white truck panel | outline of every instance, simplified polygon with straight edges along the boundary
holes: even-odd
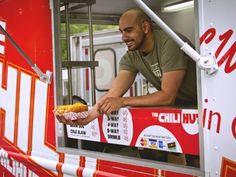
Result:
[[[224,161],[236,161],[236,136],[235,130],[236,114],[235,105],[236,95],[235,88],[236,84],[235,71],[235,62],[236,60],[234,56],[235,52],[235,33],[234,31],[236,23],[234,18],[235,14],[236,1],[231,0],[223,1],[211,1],[199,0],[199,25],[200,35],[202,35],[208,31],[208,37],[202,40],[202,44],[200,50],[202,55],[215,55],[219,68],[218,72],[213,75],[208,75],[201,71],[201,98],[198,100],[201,102],[204,128],[204,155],[206,176],[219,176],[220,174],[224,176],[223,171],[224,167]]]

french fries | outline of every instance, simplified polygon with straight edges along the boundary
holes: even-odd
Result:
[[[60,115],[61,115],[68,112],[78,112],[76,113],[81,112],[88,111],[88,106],[84,104],[77,102],[79,103],[77,103],[70,105],[63,105],[56,107],[55,111],[54,109],[55,114]]]

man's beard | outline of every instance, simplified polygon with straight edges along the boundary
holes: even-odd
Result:
[[[133,48],[129,48],[128,46],[128,50],[131,51],[140,50],[142,48],[142,44],[143,45],[146,38],[146,34],[144,32],[142,35],[142,38],[140,42],[138,44],[136,41],[132,41],[134,42],[134,47]]]

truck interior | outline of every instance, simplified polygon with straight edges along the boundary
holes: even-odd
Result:
[[[55,75],[56,79],[55,92],[56,104],[59,105],[80,101],[91,105],[95,104],[96,100],[109,89],[109,85],[103,84],[103,81],[96,80],[99,72],[98,68],[107,62],[97,59],[106,54],[111,60],[110,64],[112,69],[108,68],[106,72],[112,72],[111,77],[106,80],[108,82],[114,79],[117,73],[118,69],[117,63],[122,55],[122,51],[125,49],[125,45],[117,39],[117,43],[118,47],[112,48],[111,44],[105,45],[99,45],[95,38],[105,35],[114,35],[119,38],[119,31],[117,27],[120,15],[127,9],[137,6],[133,0],[121,0],[117,1],[105,0],[57,0],[53,7],[54,23],[59,29],[54,29],[55,52]],[[84,140],[75,139],[67,137],[67,126],[57,122],[57,144],[58,150],[63,152],[78,153],[78,151],[89,156],[94,156],[98,158],[105,154],[107,160],[111,159],[123,162],[133,163],[155,167],[157,163],[162,165],[166,163],[172,163],[184,169],[194,170],[200,168],[199,155],[182,154],[151,149],[142,148]],[[196,2],[185,0],[143,0],[171,29],[186,36],[193,44],[198,45],[198,34],[196,16]],[[146,94],[155,90],[141,75],[136,81],[134,85],[127,95],[139,95]],[[75,34],[71,35],[70,28],[70,24],[84,25],[88,25],[88,31],[83,34]],[[115,29],[99,32],[93,32],[93,25],[113,25]],[[184,2],[191,3],[190,7],[172,11],[165,8],[174,5],[179,5]],[[67,44],[67,55],[66,60],[62,60],[62,47],[61,45],[62,35]],[[78,83],[82,83],[80,74],[85,74],[82,76],[89,76],[89,85],[83,87]],[[65,25],[66,33],[60,31],[62,24]],[[84,42],[81,48],[81,40]],[[158,26],[154,24],[155,28],[159,28]],[[90,89],[86,90],[87,86]],[[197,107],[192,108],[197,110]]]

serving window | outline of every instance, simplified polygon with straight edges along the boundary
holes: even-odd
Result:
[[[153,161],[169,162],[199,168],[199,144],[198,111],[196,106],[191,105],[187,107],[152,107],[146,108],[142,107],[134,108],[122,108],[118,111],[114,111],[110,116],[102,115],[85,126],[75,126],[65,125],[57,122],[57,145],[59,150],[68,151],[72,149],[76,152],[86,151],[87,154],[91,154],[98,153],[100,157],[104,155],[114,155],[115,160],[117,154],[125,162],[127,157],[131,157],[138,161],[142,161],[142,159]],[[121,40],[118,29],[114,32],[107,32],[98,34],[93,36],[94,44],[94,62],[98,62],[98,66],[84,67],[72,66],[74,61],[70,61],[70,68],[72,72],[66,75],[66,79],[61,78],[61,83],[55,86],[62,89],[63,95],[57,95],[57,99],[61,100],[71,96],[74,103],[82,99],[90,105],[92,105],[91,90],[91,69],[94,69],[95,76],[94,87],[97,101],[101,95],[108,91],[111,83],[117,73],[119,60],[126,51],[126,46]],[[84,62],[89,62],[90,52],[88,36],[83,35],[70,36],[71,56],[75,59]],[[126,94],[126,96],[131,96],[147,94],[156,91],[142,76],[138,75],[137,79],[131,88]],[[162,17],[166,19],[177,31],[181,32],[183,26],[181,23],[177,24],[172,20],[177,19],[177,21],[184,16],[184,22],[193,23],[193,10],[180,13],[174,19],[172,14],[162,14]],[[193,38],[194,29],[188,29],[186,33],[188,37]],[[57,67],[58,73],[69,73],[67,68],[62,71],[62,67]],[[104,39],[109,39],[109,34],[112,38],[112,42],[104,43]],[[64,101],[57,101],[60,105]],[[194,38],[189,40],[193,42]]]

